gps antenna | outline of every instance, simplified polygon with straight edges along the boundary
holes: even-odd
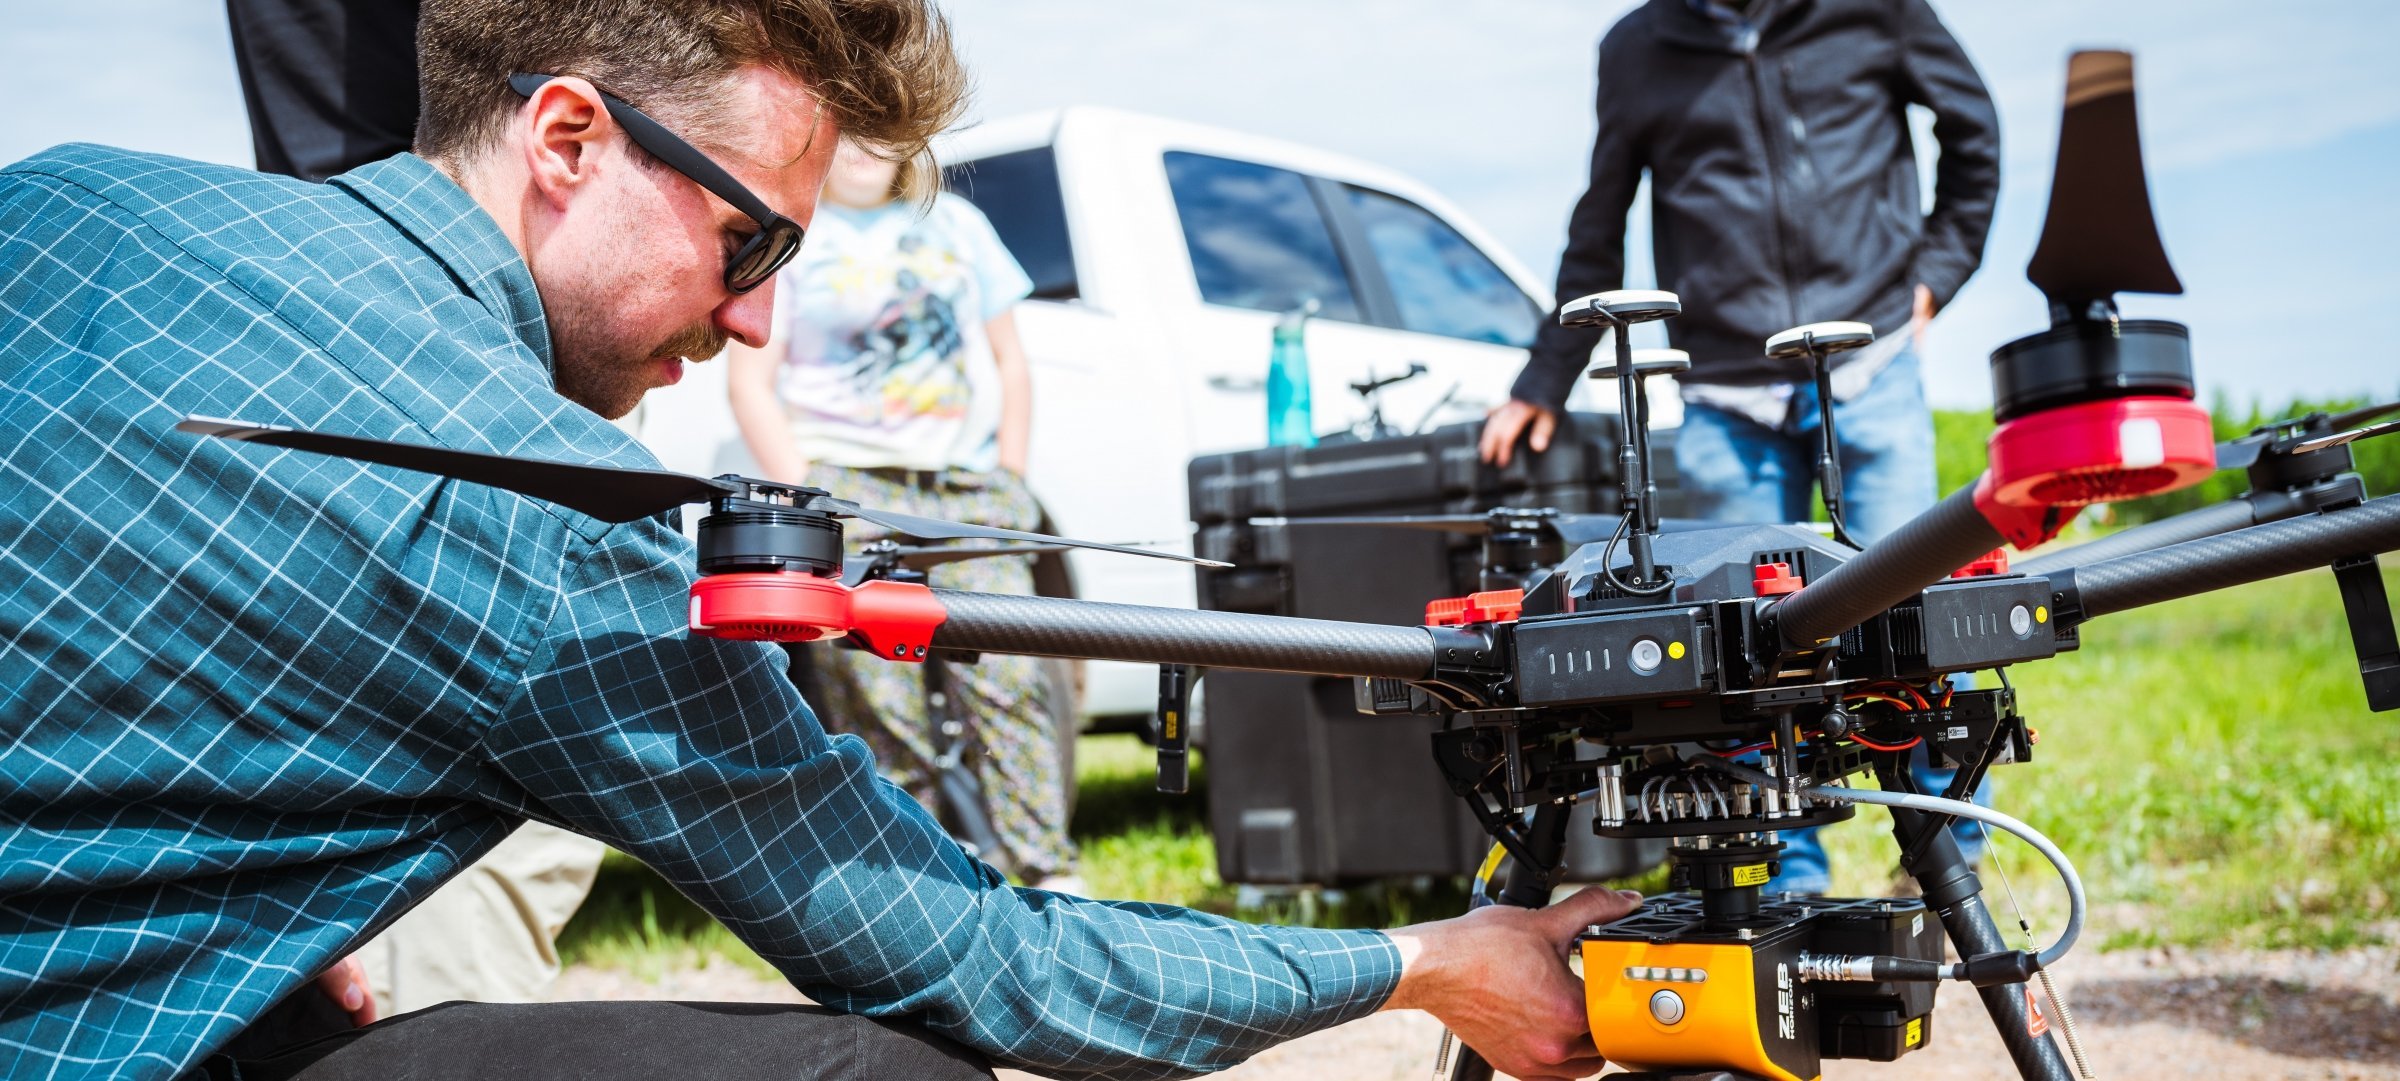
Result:
[[[1665,591],[1659,578],[1652,547],[1658,521],[1649,475],[1647,395],[1642,376],[1688,368],[1688,360],[1661,360],[1637,367],[1629,338],[1631,325],[1680,315],[1680,300],[1674,293],[1654,290],[1618,290],[1585,296],[1562,306],[1559,319],[1562,326],[1612,328],[1616,361],[1592,372],[1592,378],[1617,377],[1620,403],[1620,495],[1633,581],[1619,587],[1641,596]]]
[[[1842,513],[1842,490],[1829,359],[1832,354],[1861,348],[1876,340],[1871,325],[1857,322],[1822,322],[1794,328],[1772,336],[1764,343],[1767,358],[1789,361],[1804,358],[1811,362],[1817,394],[1820,425],[1817,470],[1821,492],[1835,540],[1850,547],[1862,547],[1851,537]]]

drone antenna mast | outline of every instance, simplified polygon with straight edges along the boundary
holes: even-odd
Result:
[[[1680,302],[1674,293],[1652,290],[1620,290],[1586,296],[1564,306],[1559,317],[1563,326],[1600,327],[1613,332],[1615,363],[1593,373],[1595,377],[1617,376],[1622,434],[1619,457],[1621,507],[1627,524],[1627,545],[1635,588],[1659,585],[1652,540],[1659,529],[1654,487],[1650,479],[1647,391],[1634,361],[1629,332],[1632,325],[1680,315]]]
[[[1823,322],[1796,327],[1773,336],[1765,343],[1768,358],[1786,361],[1807,360],[1812,368],[1820,422],[1816,467],[1822,496],[1835,541],[1853,547],[1862,547],[1851,536],[1843,512],[1843,500],[1829,359],[1835,354],[1861,348],[1874,341],[1874,332],[1868,324],[1855,322]]]

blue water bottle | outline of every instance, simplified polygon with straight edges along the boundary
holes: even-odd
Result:
[[[1267,441],[1270,446],[1314,446],[1317,440],[1314,432],[1309,370],[1304,340],[1306,321],[1320,309],[1315,298],[1307,298],[1297,307],[1284,313],[1275,324],[1267,385]]]

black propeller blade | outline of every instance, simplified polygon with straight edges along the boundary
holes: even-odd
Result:
[[[236,441],[299,450],[439,475],[492,486],[558,504],[612,524],[634,521],[680,506],[722,495],[741,495],[744,488],[732,482],[671,472],[516,458],[191,415],[174,426],[178,431]]]
[[[2400,431],[2400,421],[2373,424],[2367,423],[2400,411],[2400,401],[2367,406],[2328,417],[2318,414],[2282,420],[2260,427],[2247,436],[2217,444],[2217,469],[2248,469],[2266,452],[2287,456],[2312,453],[2364,439]]]
[[[2293,447],[2293,454],[2304,454],[2339,446],[2366,438],[2400,431],[2400,419],[2339,432],[2302,441]]]
[[[740,477],[703,478],[675,472],[517,458],[191,415],[174,426],[181,432],[300,450],[439,475],[500,488],[558,504],[605,521],[630,522],[685,504],[723,496],[748,497],[751,483]],[[1230,564],[1148,549],[1054,537],[1036,533],[965,524],[868,508],[826,494],[811,498],[807,508],[833,515],[859,518],[905,535],[929,540],[988,539],[1058,545],[1164,559],[1222,568]]]
[[[1413,529],[1462,534],[1483,534],[1491,531],[1491,516],[1484,514],[1456,514],[1452,515],[1410,515],[1392,516],[1252,518],[1249,523],[1255,525],[1371,527]]]
[[[1044,544],[1061,544],[1073,547],[1172,560],[1215,568],[1229,568],[1232,564],[1143,548],[1061,538],[1037,533],[955,522],[866,507],[844,499],[828,495],[815,497],[806,504],[809,508],[840,516],[853,517],[879,525],[896,533],[926,540],[984,539]]]
[[[1458,534],[1486,535],[1494,531],[1496,523],[1505,522],[1517,527],[1545,528],[1572,547],[1607,540],[1621,517],[1615,514],[1559,512],[1549,507],[1532,510],[1503,509],[1479,514],[1419,515],[1340,517],[1261,517],[1248,520],[1253,526],[1320,526],[1415,529]],[[1723,524],[1687,519],[1663,519],[1661,525],[1662,532],[1681,532],[1710,528]]]
[[[2163,250],[2147,189],[2136,120],[2132,56],[2123,51],[2079,51],[2070,56],[2064,112],[2046,222],[2026,275],[2048,298],[2073,310],[2120,292],[2180,294],[2183,289]]]
[[[895,565],[920,572],[949,563],[986,557],[1042,554],[1072,550],[1073,546],[1062,544],[1006,544],[984,547],[896,545],[890,542],[877,542],[860,553],[847,557],[844,562],[843,584],[854,586],[865,580],[870,572],[880,565]]]
[[[2360,426],[2386,416],[2400,412],[2400,401],[2394,401],[2364,407],[2335,415],[2328,420],[2328,427],[2338,430]]]

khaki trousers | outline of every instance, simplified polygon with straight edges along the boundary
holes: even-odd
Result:
[[[561,968],[554,942],[592,887],[605,847],[602,843],[541,823],[529,821],[486,855],[353,954],[367,966],[380,1017],[410,1012],[447,1001],[546,1002]]]

